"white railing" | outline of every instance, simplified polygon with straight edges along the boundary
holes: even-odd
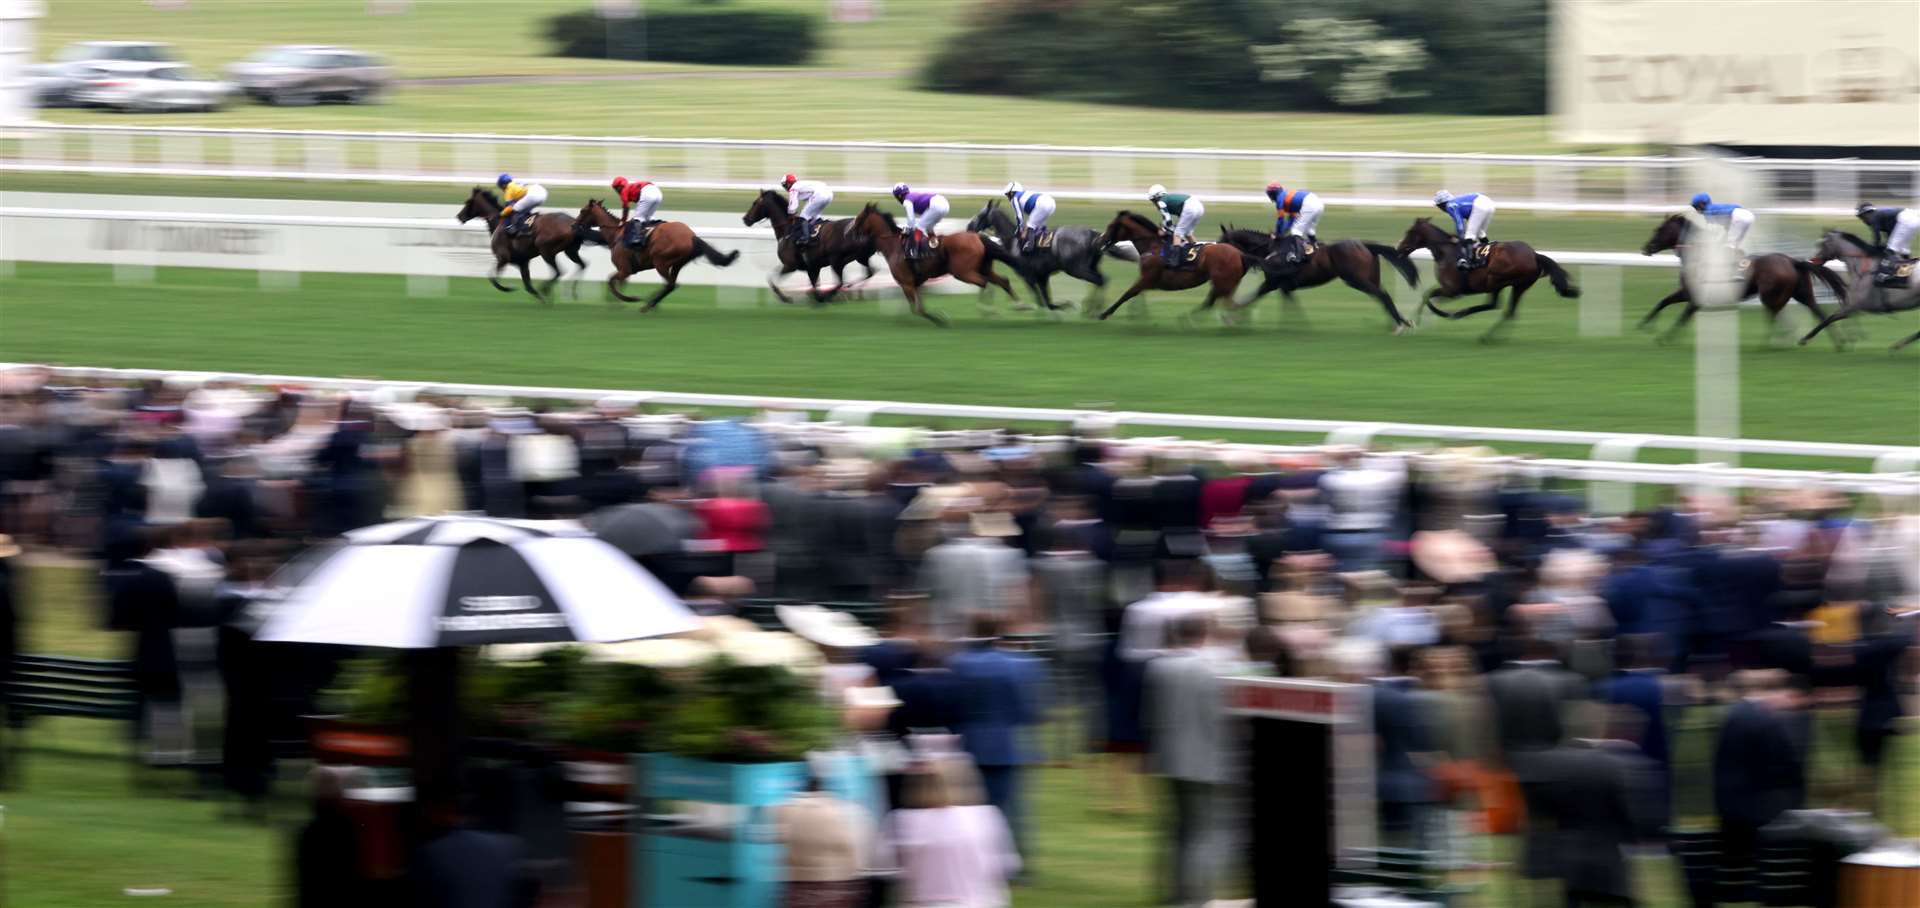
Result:
[[[1484,190],[1514,210],[1644,213],[1670,210],[1712,180],[1709,168],[1728,167],[1754,180],[1762,199],[1746,198],[1761,211],[1843,217],[1863,197],[1903,201],[1920,185],[1920,161],[1812,160],[1694,156],[1511,155],[931,143],[845,142],[161,127],[48,125],[0,139],[0,170],[277,179],[373,179],[402,182],[484,182],[503,170],[532,174],[554,186],[603,186],[614,172],[648,176],[674,187],[745,191],[765,186],[786,170],[822,177],[856,193],[880,193],[900,179],[954,194],[995,195],[1007,179],[1018,179],[1067,199],[1136,202],[1146,184],[1160,182],[1212,201],[1263,203],[1259,188],[1274,177],[1314,189],[1335,204],[1362,207],[1423,207],[1439,185]]]
[[[656,406],[821,413],[827,422],[842,426],[865,426],[878,415],[929,417],[1010,423],[1170,428],[1318,436],[1324,445],[1369,445],[1386,438],[1591,448],[1590,459],[1530,458],[1525,463],[1545,474],[1608,484],[1711,485],[1760,488],[1826,487],[1844,491],[1920,495],[1920,446],[1911,446],[1381,422],[1253,417],[1061,408],[1017,407],[595,388],[575,388],[426,381],[359,379],[205,371],[64,366],[0,363],[0,369],[47,368],[65,381],[124,382],[154,379],[292,386],[380,395],[391,400],[408,400],[424,394],[591,402],[614,398],[631,407]],[[1635,461],[1641,449],[1697,452],[1702,455],[1778,455],[1871,463],[1871,472],[1763,469],[1730,466],[1723,463],[1660,464]],[[1173,439],[1135,439],[1133,443],[1180,447],[1246,447],[1216,442]],[[1617,504],[1620,488],[1604,490]]]

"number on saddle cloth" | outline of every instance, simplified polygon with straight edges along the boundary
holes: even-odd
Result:
[[[1875,273],[1875,285],[1879,287],[1895,287],[1904,286],[1913,276],[1920,261],[1913,258],[1901,258],[1889,255],[1883,258]]]
[[[1162,257],[1168,269],[1173,270],[1186,270],[1195,266],[1204,250],[1213,243],[1202,242],[1188,245],[1178,245],[1165,252]]]
[[[1054,232],[1052,228],[1042,228],[1032,240],[1033,247],[1037,249],[1045,249],[1050,248],[1053,244]]]

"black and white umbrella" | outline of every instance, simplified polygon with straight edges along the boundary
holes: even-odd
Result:
[[[409,649],[535,642],[614,642],[696,630],[697,619],[672,592],[620,551],[571,521],[508,520],[467,516],[412,518],[348,532],[342,542],[290,567],[285,596],[267,617],[256,639]]]

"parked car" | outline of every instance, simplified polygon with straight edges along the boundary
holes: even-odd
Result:
[[[378,57],[344,47],[316,45],[289,45],[268,48],[229,68],[229,76],[247,95],[265,103],[288,105],[302,105],[328,100],[356,103],[373,100],[393,83],[393,71]]]
[[[75,99],[81,104],[133,111],[214,110],[223,106],[236,91],[231,83],[212,79],[180,63],[143,63],[109,62],[92,64],[96,72],[74,92]]]
[[[178,62],[171,45],[153,42],[125,41],[94,41],[68,45],[51,62],[30,67],[28,73],[38,105],[48,107],[66,106],[78,103],[74,95],[77,90],[101,71],[98,64],[111,63],[138,63],[153,64]]]

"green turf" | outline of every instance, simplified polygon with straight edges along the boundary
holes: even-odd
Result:
[[[812,64],[787,74],[742,78],[727,69],[548,57],[541,19],[583,2],[513,3],[506,0],[415,0],[406,14],[366,16],[364,3],[335,0],[194,0],[185,11],[163,11],[129,0],[69,0],[51,5],[40,34],[41,53],[48,56],[68,41],[96,38],[141,38],[174,41],[193,64],[220,67],[264,45],[286,42],[350,44],[386,53],[405,77],[517,74],[660,72],[690,75],[660,82],[403,87],[384,104],[283,109],[246,104],[213,114],[135,115],[68,110],[46,112],[56,122],[524,132],[761,138],[1159,145],[1366,150],[1525,152],[1619,150],[1562,146],[1550,141],[1546,117],[1390,116],[1362,114],[1139,111],[1105,105],[921,92],[911,74],[926,47],[943,40],[971,4],[917,0],[879,4],[882,14],[875,23],[827,25],[828,49]],[[732,0],[763,5],[823,9],[825,0]]]
[[[1430,318],[1417,334],[1391,338],[1379,307],[1340,287],[1303,293],[1311,330],[1277,328],[1278,306],[1264,302],[1252,330],[1179,326],[1173,317],[1199,301],[1193,294],[1156,294],[1148,305],[1101,323],[1072,318],[1056,324],[1024,313],[982,318],[970,296],[936,296],[934,305],[956,319],[948,331],[881,310],[887,303],[856,302],[821,310],[756,305],[750,297],[723,309],[713,288],[683,288],[654,314],[643,316],[587,301],[541,308],[522,294],[500,294],[474,280],[454,280],[449,297],[408,298],[402,278],[306,274],[294,292],[264,292],[253,273],[163,268],[153,286],[118,286],[106,267],[23,264],[0,287],[0,356],[11,360],[415,379],[1043,406],[1105,405],[1120,409],[1600,430],[1691,433],[1694,355],[1685,343],[1665,348],[1636,333],[1612,339],[1578,337],[1575,305],[1542,287],[1530,295],[1505,343],[1478,344],[1489,317],[1450,323]],[[1823,341],[1801,349],[1768,349],[1763,318],[1743,313],[1742,433],[1754,437],[1913,444],[1920,439],[1920,355],[1885,355],[1884,345],[1914,329],[1913,318],[1861,318],[1866,337],[1855,354],[1837,354]],[[1628,271],[1624,288],[1632,315],[1667,289],[1670,272]],[[1056,286],[1061,299],[1077,298],[1082,285],[1064,279]],[[1120,278],[1130,266],[1115,261],[1109,271]]]

